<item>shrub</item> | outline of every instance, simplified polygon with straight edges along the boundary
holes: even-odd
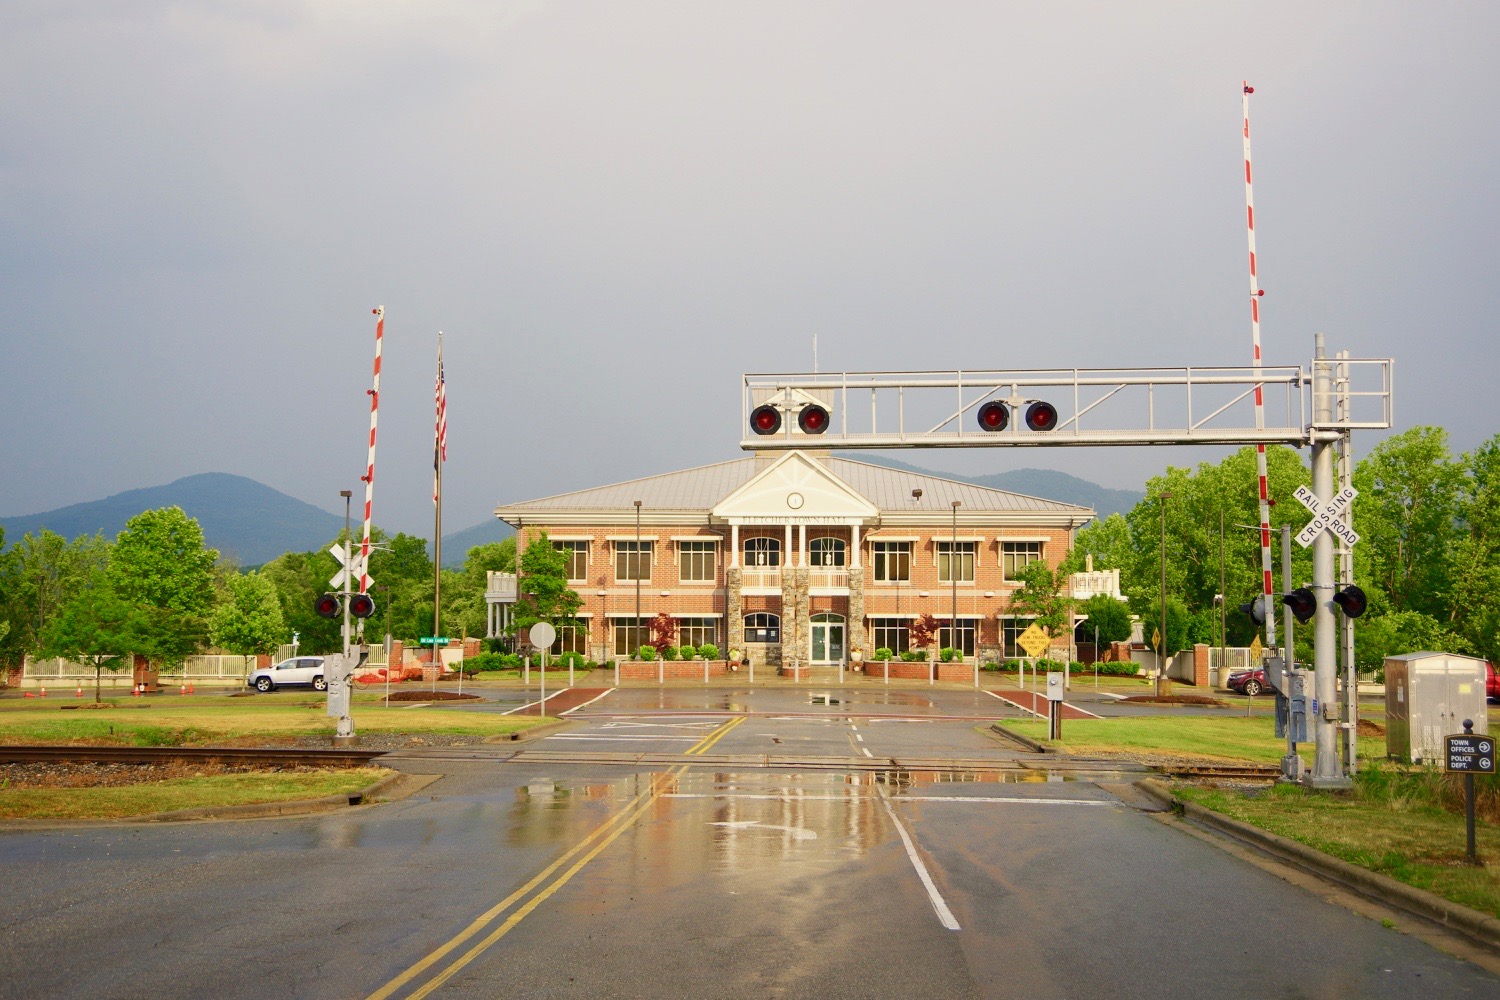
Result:
[[[684,660],[691,660],[698,656],[698,652],[697,647],[690,645],[684,645],[678,648],[679,656]]]
[[[918,662],[923,661],[927,658],[925,651],[918,649],[904,651],[900,655],[900,659],[906,662]]]
[[[962,653],[957,648],[951,647],[943,647],[940,651],[940,659],[944,662],[952,662],[962,660]]]
[[[712,643],[705,643],[697,648],[697,654],[708,660],[716,660],[720,658],[720,651],[716,645]]]
[[[636,654],[636,659],[640,660],[653,661],[657,658],[657,651],[655,647],[648,644],[640,647]]]
[[[474,671],[494,671],[519,668],[521,664],[521,657],[515,654],[498,652],[486,652],[474,657],[467,658],[464,662],[464,669]]]
[[[879,647],[874,651],[873,658],[878,661],[886,661],[891,660],[894,656],[892,649],[885,647]]]
[[[675,661],[679,659],[679,654],[678,647],[671,645],[667,645],[661,650],[662,658],[667,661]]]
[[[560,655],[556,660],[556,664],[562,668],[585,669],[587,666],[587,659],[582,654],[575,651],[569,651]]]

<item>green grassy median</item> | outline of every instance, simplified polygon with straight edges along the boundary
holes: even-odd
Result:
[[[56,702],[37,699],[0,701],[0,745],[85,743],[139,746],[187,746],[333,736],[337,721],[326,714],[326,698],[322,695],[277,693],[233,698],[213,695],[115,699],[111,709],[65,708]],[[384,706],[376,694],[356,693],[352,708],[356,733],[400,733],[472,736],[502,736],[554,720],[432,707]]]
[[[359,792],[390,772],[380,767],[336,770],[189,775],[136,784],[101,787],[7,787],[0,781],[0,819],[123,819],[182,809],[303,800]]]
[[[1201,759],[1206,762],[1277,764],[1285,752],[1285,740],[1275,736],[1274,724],[1269,715],[1140,716],[1120,718],[1065,720],[1060,741],[1046,741],[1047,723],[1041,720],[1005,721],[1004,726],[1067,753],[1128,756],[1142,754]],[[1384,738],[1360,738],[1358,748],[1361,758],[1385,756]],[[1304,755],[1310,754],[1311,747],[1303,744]]]

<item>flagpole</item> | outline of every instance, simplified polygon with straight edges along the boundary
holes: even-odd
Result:
[[[434,544],[434,616],[433,637],[440,637],[441,557],[442,468],[446,449],[446,396],[442,356],[442,331],[438,333],[438,354],[435,396],[434,493],[435,515]],[[438,646],[435,642],[433,648],[435,664],[440,670],[442,666]]]

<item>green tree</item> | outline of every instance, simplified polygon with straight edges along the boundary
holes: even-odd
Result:
[[[1496,435],[1465,457],[1466,485],[1459,500],[1460,536],[1453,552],[1451,580],[1448,589],[1448,627],[1464,638],[1476,654],[1500,664],[1500,435]]]
[[[125,528],[116,539],[109,563],[110,584],[122,599],[135,605],[147,617],[146,630],[139,652],[165,666],[180,662],[206,644],[209,615],[214,604],[213,569],[218,552],[205,547],[200,526],[177,506],[146,511],[128,520]]]
[[[210,622],[210,635],[215,645],[239,655],[271,654],[286,637],[287,633],[276,589],[271,580],[258,573],[231,576],[226,582],[224,599],[214,609]]]
[[[1038,625],[1054,637],[1066,635],[1069,627],[1069,600],[1064,592],[1068,576],[1059,570],[1055,570],[1044,560],[1036,560],[1017,571],[1014,577],[1024,585],[1012,595],[1011,604],[1014,613],[1023,617],[1033,617]]]
[[[1091,633],[1096,629],[1100,646],[1115,642],[1122,642],[1129,639],[1132,631],[1132,623],[1128,604],[1105,594],[1098,594],[1078,605],[1078,612],[1088,618],[1083,627]]]
[[[0,637],[0,663],[18,667],[26,655],[40,650],[47,625],[76,594],[94,582],[109,560],[110,544],[99,534],[71,540],[44,528],[39,534],[25,534],[19,542],[0,555],[0,619],[9,624]]]
[[[45,632],[42,648],[43,656],[58,657],[92,666],[96,674],[95,701],[101,702],[102,670],[117,671],[132,664],[132,653],[149,647],[148,616],[136,605],[121,598],[105,578],[75,594],[50,621]]]
[[[317,597],[329,589],[329,579],[337,569],[337,563],[324,551],[300,553],[285,553],[261,567],[260,575],[271,583],[276,593],[283,621],[282,642],[290,642],[292,632],[298,633],[299,650],[314,653],[332,652],[342,649],[341,620],[325,619],[314,614],[314,603]]]
[[[462,569],[450,577],[445,572],[443,584],[445,621],[454,622],[448,628],[457,627],[464,636],[484,636],[488,626],[488,608],[485,599],[489,571],[512,572],[514,568],[515,538],[508,538],[498,542],[480,544],[468,549]]]
[[[537,621],[548,621],[556,626],[577,625],[576,612],[581,602],[578,594],[567,587],[567,554],[553,546],[545,531],[526,546],[522,556],[520,589],[513,621],[517,635],[523,634]]]

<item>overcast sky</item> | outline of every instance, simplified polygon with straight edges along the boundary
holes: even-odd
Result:
[[[452,530],[484,520],[495,505],[739,456],[741,373],[810,370],[815,334],[822,371],[1249,364],[1250,340],[1240,133],[1241,79],[1250,80],[1266,363],[1306,364],[1318,330],[1333,350],[1396,358],[1396,427],[1442,423],[1462,450],[1496,433],[1497,193],[1500,4],[1478,3],[755,3],[251,2],[5,2],[0,20],[0,515],[24,515],[205,471],[235,472],[340,513],[339,489],[363,490],[375,304],[388,308],[374,505],[377,524],[430,535],[432,396],[437,330],[445,331],[450,423],[443,523]],[[1168,465],[1218,459],[1215,450],[987,449],[897,454],[916,465],[977,474],[1038,465],[1133,489]]]

